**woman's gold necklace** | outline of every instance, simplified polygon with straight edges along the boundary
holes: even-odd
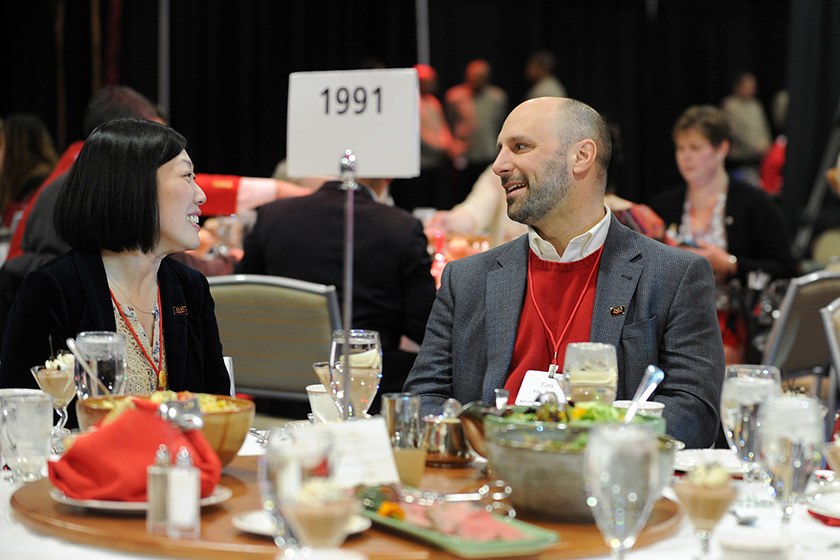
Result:
[[[110,276],[106,274],[107,278],[128,301],[132,305],[134,309],[142,313],[149,315],[155,315],[155,307],[150,311],[146,311],[135,304],[133,301]]]

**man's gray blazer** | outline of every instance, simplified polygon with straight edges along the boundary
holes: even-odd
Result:
[[[599,269],[590,336],[590,341],[608,343],[616,346],[619,370],[617,399],[629,399],[633,395],[648,364],[656,364],[666,372],[665,380],[652,399],[665,404],[666,432],[693,448],[713,445],[719,425],[719,407],[724,365],[722,341],[715,306],[715,286],[711,266],[705,258],[654,241],[625,227],[612,217]],[[443,402],[451,396],[463,403],[474,401],[494,402],[494,389],[503,386],[507,378],[525,293],[529,247],[527,235],[496,248],[449,263],[445,268],[419,355],[405,385],[405,390],[423,395],[423,414],[440,413]],[[533,364],[533,369],[544,369],[549,364]],[[532,336],[545,336],[541,330]]]

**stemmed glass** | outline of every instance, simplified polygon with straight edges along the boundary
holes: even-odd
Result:
[[[68,417],[67,407],[75,395],[76,387],[74,377],[73,363],[72,359],[65,363],[59,360],[50,360],[48,365],[41,365],[30,368],[32,374],[40,388],[52,398],[53,406],[58,415],[58,421],[51,431],[52,448],[54,452],[62,452],[64,439],[71,433],[65,427]]]
[[[617,367],[616,350],[614,346],[610,344],[588,342],[568,343],[565,354],[561,386],[567,393],[567,398],[574,402],[599,401],[610,404],[615,400],[617,381]]]
[[[723,429],[730,447],[742,461],[743,477],[747,488],[741,492],[738,503],[747,506],[766,506],[772,504],[772,499],[766,491],[766,485],[762,477],[760,464],[757,458],[757,437],[758,419],[762,404],[767,399],[781,394],[780,372],[776,366],[737,364],[727,366],[721,395],[721,416]],[[756,492],[756,487],[762,488]]]
[[[353,329],[349,331],[349,336],[345,338],[345,331],[337,330],[332,333],[330,356],[329,360],[330,386],[340,411],[345,419],[356,419],[367,416],[367,412],[378,390],[382,369],[382,351],[379,335],[377,331]],[[345,353],[349,353],[350,367],[350,387],[344,387]],[[345,390],[350,392],[346,410],[344,410]]]
[[[737,491],[731,482],[730,475],[726,470],[716,465],[711,466],[699,466],[684,479],[678,481],[674,484],[673,488],[695,529],[695,534],[700,546],[700,558],[705,558],[709,555],[712,532],[737,495]]]
[[[587,493],[587,503],[591,509],[597,525],[615,560],[622,560],[626,553],[635,543],[639,533],[649,517],[660,492],[659,455],[656,436],[650,429],[642,425],[624,424],[614,425],[604,424],[591,429],[586,447],[584,461],[584,477]]]
[[[349,490],[340,487],[337,482],[332,452],[332,438],[328,432],[315,426],[303,426],[292,430],[273,428],[269,435],[265,454],[259,461],[259,477],[263,506],[275,522],[275,542],[282,550],[281,558],[306,558],[312,556],[313,549],[338,547],[347,536],[348,522],[358,509],[358,503]]]
[[[821,452],[824,442],[824,426],[820,403],[814,398],[802,395],[783,395],[767,399],[759,412],[758,439],[758,458],[768,472],[770,483],[776,499],[782,509],[782,524],[784,533],[789,531],[789,523],[797,501],[804,492],[811,475],[821,464]]]

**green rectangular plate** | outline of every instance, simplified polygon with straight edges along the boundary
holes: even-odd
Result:
[[[400,533],[420,539],[457,556],[465,558],[494,558],[536,554],[555,545],[559,540],[557,533],[522,521],[496,516],[501,520],[514,526],[524,534],[525,538],[519,540],[482,542],[465,540],[458,537],[443,534],[433,530],[421,527],[390,517],[383,516],[371,511],[363,510],[363,514],[370,518],[374,522]]]

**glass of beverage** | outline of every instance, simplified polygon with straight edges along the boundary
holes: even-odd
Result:
[[[86,331],[78,334],[75,341],[78,351],[84,359],[90,371],[97,378],[92,378],[83,365],[77,361],[75,365],[75,379],[77,396],[82,400],[90,397],[111,394],[124,394],[126,378],[125,371],[125,357],[126,347],[124,337],[119,333],[107,331]]]
[[[589,434],[584,457],[584,479],[588,496],[587,503],[591,509],[597,525],[615,560],[623,559],[627,551],[635,544],[638,534],[648,519],[660,492],[659,455],[657,440],[655,434],[645,426],[629,424],[606,424],[593,427]]]
[[[283,551],[282,558],[298,558],[311,556],[313,549],[336,548],[343,542],[347,535],[348,522],[358,509],[358,503],[349,489],[340,488],[335,475],[335,465],[332,454],[332,438],[323,426],[308,425],[291,430],[280,428],[272,429],[269,435],[265,454],[259,461],[259,477],[263,506],[275,521],[275,542]]]
[[[825,436],[822,411],[819,401],[811,397],[800,395],[782,395],[766,399],[759,412],[757,429],[758,441],[757,451],[759,460],[769,475],[769,480],[777,502],[782,506],[782,523],[786,532],[796,503],[803,494],[813,472],[820,467]]]
[[[329,383],[344,419],[368,417],[366,413],[378,391],[382,368],[382,352],[379,333],[375,331],[353,329],[345,336],[345,330],[337,330],[333,332],[332,337],[329,364],[330,379]],[[348,355],[350,363],[349,386],[345,386],[345,365]],[[345,400],[347,404],[345,411]]]
[[[12,472],[12,481],[28,482],[40,478],[45,467],[50,451],[53,408],[52,399],[45,392],[39,391],[34,393],[8,394],[0,397],[0,416],[2,420],[0,427],[0,438],[2,442],[3,458]]]
[[[63,448],[63,441],[71,432],[65,428],[68,417],[67,407],[75,395],[74,366],[71,354],[70,359],[65,361],[60,358],[48,361],[48,365],[31,367],[31,372],[40,388],[52,398],[53,406],[58,416],[58,421],[52,429],[52,447],[55,452],[60,452]]]
[[[617,363],[615,346],[609,344],[588,342],[569,343],[566,349],[563,368],[563,379],[568,390],[567,396],[572,402],[600,401],[606,404],[610,404],[615,400],[617,383]]]
[[[401,482],[406,485],[414,487],[419,487],[424,471],[427,452],[423,438],[423,432],[421,427],[420,408],[421,400],[420,396],[409,393],[387,393],[382,396],[382,402],[381,413],[385,420],[391,442],[394,459]]]
[[[743,477],[746,485],[739,498],[739,504],[746,506],[772,506],[773,500],[762,477],[762,469],[757,457],[757,438],[758,418],[762,403],[771,397],[781,395],[780,373],[777,367],[762,365],[737,364],[726,367],[721,399],[721,416],[723,429],[730,448],[736,453],[743,463]]]
[[[695,534],[700,546],[700,558],[706,558],[710,550],[710,543],[713,530],[736,497],[737,491],[732,484],[729,472],[717,466],[708,467],[704,465],[696,468],[684,479],[677,481],[674,485],[674,490],[685,512],[695,529]]]

